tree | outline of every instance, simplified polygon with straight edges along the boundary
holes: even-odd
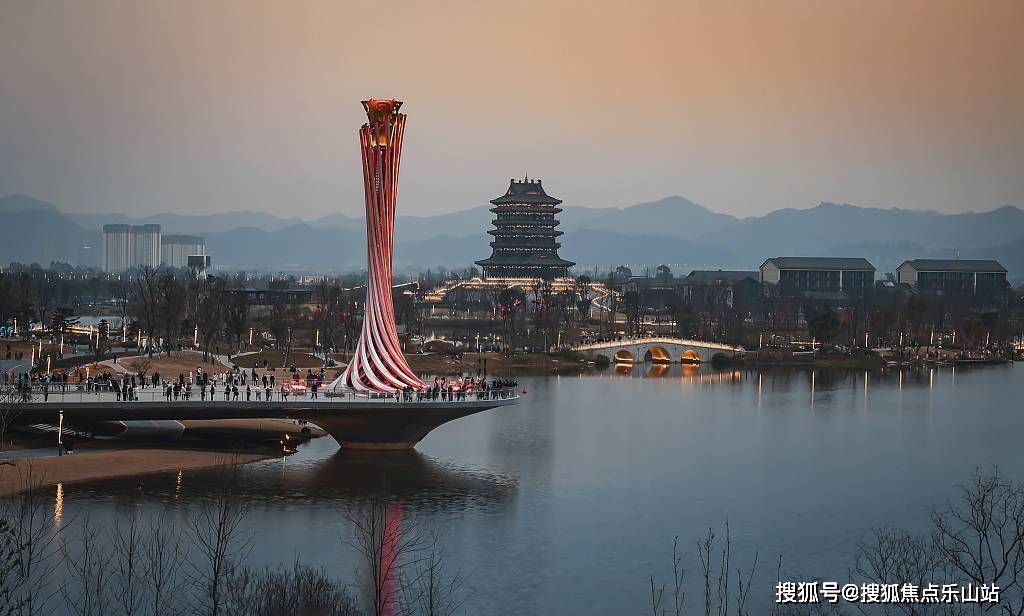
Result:
[[[627,323],[627,329],[631,335],[638,335],[641,331],[642,321],[645,308],[642,296],[638,291],[629,291],[624,294],[623,301]]]
[[[692,339],[696,337],[699,324],[699,319],[697,314],[692,305],[687,302],[678,302],[674,308],[673,318],[676,324],[676,330],[679,336],[686,339]]]
[[[525,306],[525,297],[521,289],[517,287],[506,287],[500,291],[498,299],[499,305],[498,309],[502,322],[503,339],[505,340],[505,353],[510,356],[514,352],[518,330],[517,321]]]
[[[1024,613],[1024,508],[1024,486],[1005,480],[996,468],[988,475],[975,471],[971,484],[961,487],[961,505],[933,510],[931,517],[936,531],[935,543],[939,552],[966,580],[975,584],[993,584],[1001,589],[1000,609],[1005,613],[1018,615]]]
[[[422,549],[422,538],[414,524],[403,524],[401,504],[389,503],[375,498],[361,504],[351,506],[344,512],[353,530],[353,537],[349,543],[361,558],[365,569],[361,572],[365,583],[369,613],[373,616],[383,616],[393,613],[400,603],[406,579],[403,574],[410,558]]]
[[[270,329],[275,338],[275,345],[279,349],[289,350],[291,343],[291,338],[290,334],[294,317],[294,307],[287,291],[288,281],[284,279],[271,280],[267,287],[271,296],[270,319]]]
[[[923,324],[924,316],[928,313],[929,305],[927,298],[921,294],[909,296],[905,305],[905,310],[915,336],[921,334],[921,328]]]
[[[592,281],[589,277],[582,275],[576,278],[575,283],[575,292],[576,296],[575,305],[577,320],[580,324],[586,323],[590,317],[590,312],[593,304],[593,300],[590,295]]]
[[[314,321],[317,327],[321,332],[321,347],[326,350],[335,347],[335,334],[341,325],[344,312],[342,298],[342,291],[339,285],[324,279],[317,284],[314,295],[317,304],[314,313]]]
[[[121,322],[122,327],[126,326],[131,307],[132,291],[131,285],[124,276],[119,276],[111,282],[109,289],[117,307]]]
[[[189,519],[189,533],[196,555],[188,564],[193,583],[199,588],[196,612],[216,616],[223,614],[228,593],[229,580],[250,549],[252,540],[251,530],[242,525],[250,509],[248,502],[238,494],[238,468],[232,464],[221,468],[217,489],[205,497],[197,511]]]
[[[36,271],[32,273],[32,292],[31,294],[35,320],[45,327],[49,320],[49,316],[50,310],[53,304],[55,282],[51,273],[47,271]]]
[[[226,313],[231,312],[231,306],[237,301],[233,295],[226,292],[224,279],[209,276],[206,280],[200,281],[196,293],[195,321],[199,331],[199,337],[203,352],[204,361],[208,360],[211,345],[218,339],[224,326]]]
[[[159,277],[157,283],[157,309],[165,336],[164,348],[168,356],[175,347],[184,313],[186,294],[184,286],[173,271],[166,270]]]
[[[222,281],[216,292],[220,294],[223,301],[222,306],[221,317],[229,335],[234,336],[236,349],[242,349],[242,338],[249,327],[249,313],[248,296],[242,287],[240,280],[229,292],[225,287]]]
[[[72,327],[79,323],[79,319],[75,314],[74,309],[62,306],[57,308],[52,314],[50,327],[51,331],[54,335],[63,336],[70,332]]]
[[[833,338],[841,329],[841,323],[839,318],[834,309],[824,307],[813,307],[808,310],[805,317],[810,335],[819,341],[824,342],[830,342]]]
[[[399,323],[405,324],[408,331],[415,331],[418,327],[418,313],[416,306],[415,298],[412,294],[401,292],[393,296],[393,304],[396,320]]]
[[[140,325],[140,329],[144,332],[147,338],[147,349],[150,357],[152,357],[154,339],[158,321],[158,314],[159,290],[158,285],[159,271],[147,266],[135,273],[135,286],[133,296],[132,309]]]
[[[0,389],[0,451],[3,451],[7,432],[23,413],[27,405],[32,402],[33,395],[30,389],[19,390],[16,385],[1,384]]]

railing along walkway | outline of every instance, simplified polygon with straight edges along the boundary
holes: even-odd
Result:
[[[605,349],[629,346],[637,344],[670,344],[736,352],[744,352],[743,347],[711,342],[668,337],[630,337],[611,341],[602,341],[576,345],[571,348],[576,351],[599,349]]]
[[[181,394],[168,398],[163,387],[136,388],[134,399],[125,399],[109,388],[88,390],[70,386],[65,390],[51,386],[46,391],[34,385],[30,403],[95,403],[100,402],[118,405],[148,404],[153,403],[172,404],[180,402],[194,403],[198,402],[213,405],[228,403],[235,405],[239,403],[250,403],[254,406],[278,402],[300,402],[316,404],[333,404],[341,402],[393,402],[397,404],[407,403],[449,405],[456,403],[514,399],[519,397],[515,387],[493,388],[486,390],[468,390],[464,392],[433,396],[425,392],[368,394],[352,392],[327,393],[321,389],[314,398],[313,393],[282,395],[279,390],[272,390],[269,399],[265,394],[266,390],[260,389],[261,395],[257,399],[254,388],[250,397],[241,389],[239,395],[226,397],[223,388],[218,388],[215,395],[203,397],[195,387],[189,397]]]

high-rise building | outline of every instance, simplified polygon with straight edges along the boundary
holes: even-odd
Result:
[[[559,224],[556,215],[562,211],[558,206],[562,201],[546,194],[541,181],[525,179],[521,181],[512,179],[506,193],[490,202],[494,207],[489,210],[495,214],[494,229],[487,232],[495,238],[491,243],[492,255],[488,258],[475,263],[483,268],[484,276],[497,278],[522,277],[551,279],[568,275],[568,269],[576,263],[560,258],[557,251],[561,245],[555,239],[564,233],[555,229]]]
[[[118,272],[137,267],[157,267],[160,263],[161,226],[157,224],[150,224],[138,226],[121,224],[103,226],[104,243],[103,260],[104,270],[108,272]]]
[[[175,268],[184,268],[189,266],[188,257],[193,256],[200,256],[206,254],[204,238],[190,235],[162,235],[161,240],[160,261],[164,266]]]
[[[132,256],[131,249],[131,226],[124,224],[110,224],[103,227],[103,269],[107,272],[119,272],[129,269]]]
[[[133,241],[133,260],[132,267],[156,267],[160,265],[161,237],[161,227],[156,223],[132,227]]]

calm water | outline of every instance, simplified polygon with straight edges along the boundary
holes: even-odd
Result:
[[[1022,392],[1024,366],[905,372],[723,372],[647,366],[625,375],[612,370],[589,376],[521,378],[529,392],[521,405],[459,420],[432,433],[413,454],[356,455],[340,452],[330,438],[316,440],[293,456],[245,467],[245,489],[257,505],[249,519],[259,537],[250,556],[254,563],[289,563],[296,555],[351,580],[355,560],[345,543],[349,530],[338,508],[374,492],[402,502],[405,513],[441,530],[451,565],[468,575],[469,613],[518,614],[633,614],[645,609],[651,573],[670,581],[672,539],[679,535],[690,583],[699,577],[695,542],[711,525],[721,530],[727,517],[732,528],[734,564],[748,563],[756,549],[761,554],[756,600],[770,600],[779,553],[786,572],[843,579],[858,542],[874,526],[889,524],[920,531],[927,527],[930,506],[944,503],[977,466],[1000,465],[1008,477],[1024,479]],[[212,483],[208,471],[147,477],[140,493],[135,480],[105,481],[63,488],[63,517],[86,513],[102,518],[125,506],[172,507],[182,515]],[[691,592],[691,609],[700,600]]]

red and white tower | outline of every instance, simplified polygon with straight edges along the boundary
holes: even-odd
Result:
[[[393,392],[408,387],[420,389],[426,386],[412,371],[404,358],[397,335],[392,297],[393,234],[398,177],[406,115],[398,113],[402,101],[370,99],[362,102],[369,119],[359,130],[364,176],[368,254],[368,276],[366,300],[361,334],[351,361],[341,375],[330,386],[330,391]]]

